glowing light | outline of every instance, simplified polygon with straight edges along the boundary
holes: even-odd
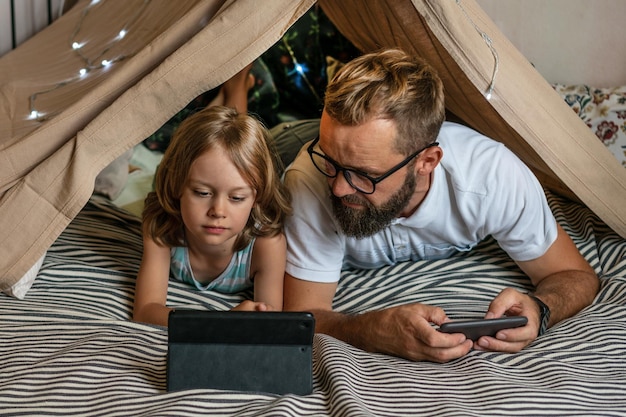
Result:
[[[491,93],[487,93],[486,95],[486,99],[489,100],[491,99],[492,95]]]
[[[301,73],[299,74],[304,74],[304,69],[302,65],[300,64],[296,64],[295,67],[296,72]]]
[[[90,8],[102,2],[102,0],[91,0],[84,9],[76,25],[69,44],[72,50],[76,51],[76,55],[80,58],[85,66],[78,70],[78,75],[59,82],[51,88],[31,94],[30,99],[31,104],[28,119],[31,120],[43,121],[45,116],[47,119],[52,113],[43,113],[36,110],[36,103],[38,96],[50,93],[71,83],[76,82],[85,77],[94,69],[108,68],[115,63],[125,59],[127,55],[121,55],[111,59],[103,59],[99,66],[94,62],[99,58],[90,59],[83,51],[79,51],[87,42],[79,42],[75,40],[82,27],[88,12]],[[151,0],[143,0],[141,7],[124,25],[124,29],[120,30],[115,38],[106,45],[103,46],[103,50],[95,56],[101,57],[112,47],[112,43],[118,42],[128,35],[128,30],[126,28],[131,26],[143,13],[148,6]]]

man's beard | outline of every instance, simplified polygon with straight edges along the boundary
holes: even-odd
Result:
[[[386,202],[381,207],[377,207],[365,199],[356,195],[348,195],[341,198],[337,197],[331,192],[331,197],[334,215],[344,234],[359,239],[373,235],[388,226],[399,214],[407,205],[415,191],[416,187],[416,177],[413,170],[409,170],[402,187]],[[363,205],[364,209],[355,209],[345,206],[341,201]]]

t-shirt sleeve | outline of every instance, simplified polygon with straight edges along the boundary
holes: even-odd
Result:
[[[556,221],[547,201],[546,195],[539,181],[528,167],[505,146],[499,148],[501,154],[495,167],[494,175],[506,174],[506,181],[497,181],[498,189],[494,191],[498,197],[491,199],[491,207],[486,212],[485,224],[488,229],[487,232],[495,238],[502,249],[506,251],[513,260],[520,261],[526,261],[538,258],[544,254],[556,239],[557,235]]]
[[[284,181],[291,194],[293,210],[293,214],[288,217],[285,224],[285,232],[287,240],[287,257],[286,272],[296,278],[309,281],[322,282],[335,282],[339,280],[343,262],[344,248],[343,238],[338,234],[329,198],[330,190],[324,177],[315,173],[307,172],[306,160],[297,160],[286,172]],[[303,170],[297,167],[304,165]]]

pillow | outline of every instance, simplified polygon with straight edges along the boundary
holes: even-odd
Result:
[[[116,199],[122,191],[127,181],[129,173],[129,163],[133,153],[133,148],[131,148],[102,170],[95,179],[94,192],[107,197],[112,200]]]
[[[28,270],[24,276],[17,281],[14,285],[7,289],[3,290],[3,292],[13,297],[20,299],[24,299],[26,294],[33,284],[36,277],[43,263],[45,256],[45,252],[44,255]]]
[[[587,124],[608,149],[612,152],[621,164],[626,168],[626,86],[610,88],[595,88],[584,85],[572,85],[568,86],[555,83],[554,88],[583,121]]]

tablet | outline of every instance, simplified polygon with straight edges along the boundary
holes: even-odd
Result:
[[[312,390],[312,347],[315,325],[313,314],[306,312],[249,312],[227,311],[174,310],[169,314],[168,331],[167,379],[167,391],[203,388],[284,394],[308,395]]]

